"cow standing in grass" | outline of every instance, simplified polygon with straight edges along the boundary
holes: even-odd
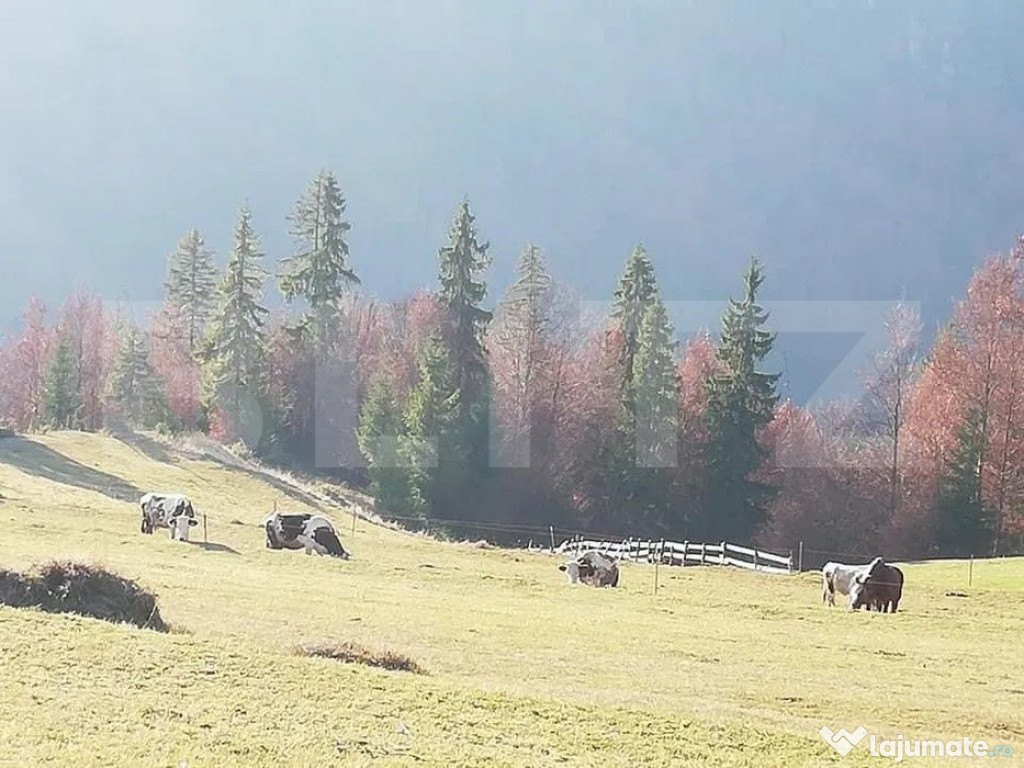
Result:
[[[881,563],[866,577],[855,581],[850,593],[850,605],[854,610],[865,606],[870,610],[882,612],[896,612],[902,595],[903,581],[903,573],[898,567]]]
[[[879,571],[883,564],[881,557],[876,557],[869,563],[865,565],[851,565],[834,562],[826,563],[822,569],[822,600],[829,606],[834,606],[836,593],[847,595],[849,608],[854,608],[851,592],[857,584],[863,585],[871,576]],[[861,599],[861,590],[858,590],[858,603]]]
[[[156,528],[169,528],[171,540],[188,541],[190,527],[199,524],[191,500],[183,494],[174,494],[150,492],[141,497],[140,504],[142,513],[141,524],[141,533],[152,534]]]
[[[305,549],[306,554],[316,553],[320,555],[328,555],[348,560],[350,555],[343,547],[332,523],[324,516],[305,513],[297,514],[274,513],[264,520],[263,524],[266,534],[266,547],[273,549]]]

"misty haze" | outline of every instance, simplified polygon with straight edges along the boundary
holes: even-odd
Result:
[[[1024,150],[1024,5],[1004,1],[504,0],[162,3],[10,0],[0,6],[0,268],[0,766],[709,766],[928,765],[1019,764],[1024,576]]]

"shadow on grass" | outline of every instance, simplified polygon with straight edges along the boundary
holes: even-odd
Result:
[[[25,473],[55,482],[101,493],[117,501],[134,502],[141,497],[142,491],[121,478],[84,465],[42,444],[21,438],[9,438],[0,442],[0,464],[5,464]]]
[[[235,555],[240,555],[241,553],[227,545],[214,542],[205,542],[188,540],[186,543],[197,547],[205,551],[216,552],[223,552]]]
[[[201,456],[191,456],[183,454],[148,436],[125,427],[111,431],[112,436],[151,459],[163,463],[174,463],[180,458],[189,458],[208,461],[242,472],[271,486],[276,490],[294,500],[314,508],[323,513],[328,512],[321,502],[314,496],[270,474],[251,468],[247,463],[233,455],[226,455],[227,448],[219,447],[219,451],[203,450]]]
[[[174,462],[175,458],[166,445],[150,437],[127,428],[118,428],[112,429],[108,426],[111,436],[130,447],[134,450],[152,460],[162,463],[169,464]]]

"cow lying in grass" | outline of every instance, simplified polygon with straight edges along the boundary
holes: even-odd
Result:
[[[344,548],[339,539],[332,523],[324,516],[305,513],[297,514],[274,513],[263,521],[263,526],[266,532],[266,547],[273,549],[304,549],[307,555],[315,552],[320,555],[328,555],[348,560],[350,555]]]
[[[619,570],[616,562],[611,557],[595,550],[588,550],[574,559],[559,566],[559,570],[564,571],[570,584],[582,583],[600,587],[616,587],[619,579]]]
[[[152,534],[156,528],[169,528],[172,540],[188,541],[189,529],[199,523],[191,501],[186,495],[149,492],[141,497],[140,504],[142,513],[141,532],[145,534]]]

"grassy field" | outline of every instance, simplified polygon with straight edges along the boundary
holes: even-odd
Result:
[[[620,589],[570,588],[552,556],[439,543],[360,521],[327,507],[354,559],[347,562],[266,549],[258,521],[277,505],[295,511],[314,508],[316,501],[279,482],[221,464],[183,458],[154,441],[60,432],[34,439],[0,439],[0,566],[21,568],[54,558],[83,559],[115,569],[157,593],[163,615],[176,629],[167,635],[83,618],[0,607],[0,765],[33,766],[609,766],[867,766],[894,762],[868,755],[867,740],[843,759],[817,735],[822,726],[868,729],[880,738],[977,739],[1016,747],[1016,757],[961,759],[951,764],[1018,765],[1024,759],[1024,560],[976,561],[970,588],[965,562],[907,564],[903,610],[895,616],[825,608],[816,575],[770,576],[717,567],[661,568],[659,593],[653,594],[653,565],[623,564]],[[150,489],[186,491],[209,518],[209,545],[139,534],[137,497]],[[428,672],[420,675],[297,656],[295,645],[346,640],[408,655]],[[903,765],[950,764],[906,758]]]

